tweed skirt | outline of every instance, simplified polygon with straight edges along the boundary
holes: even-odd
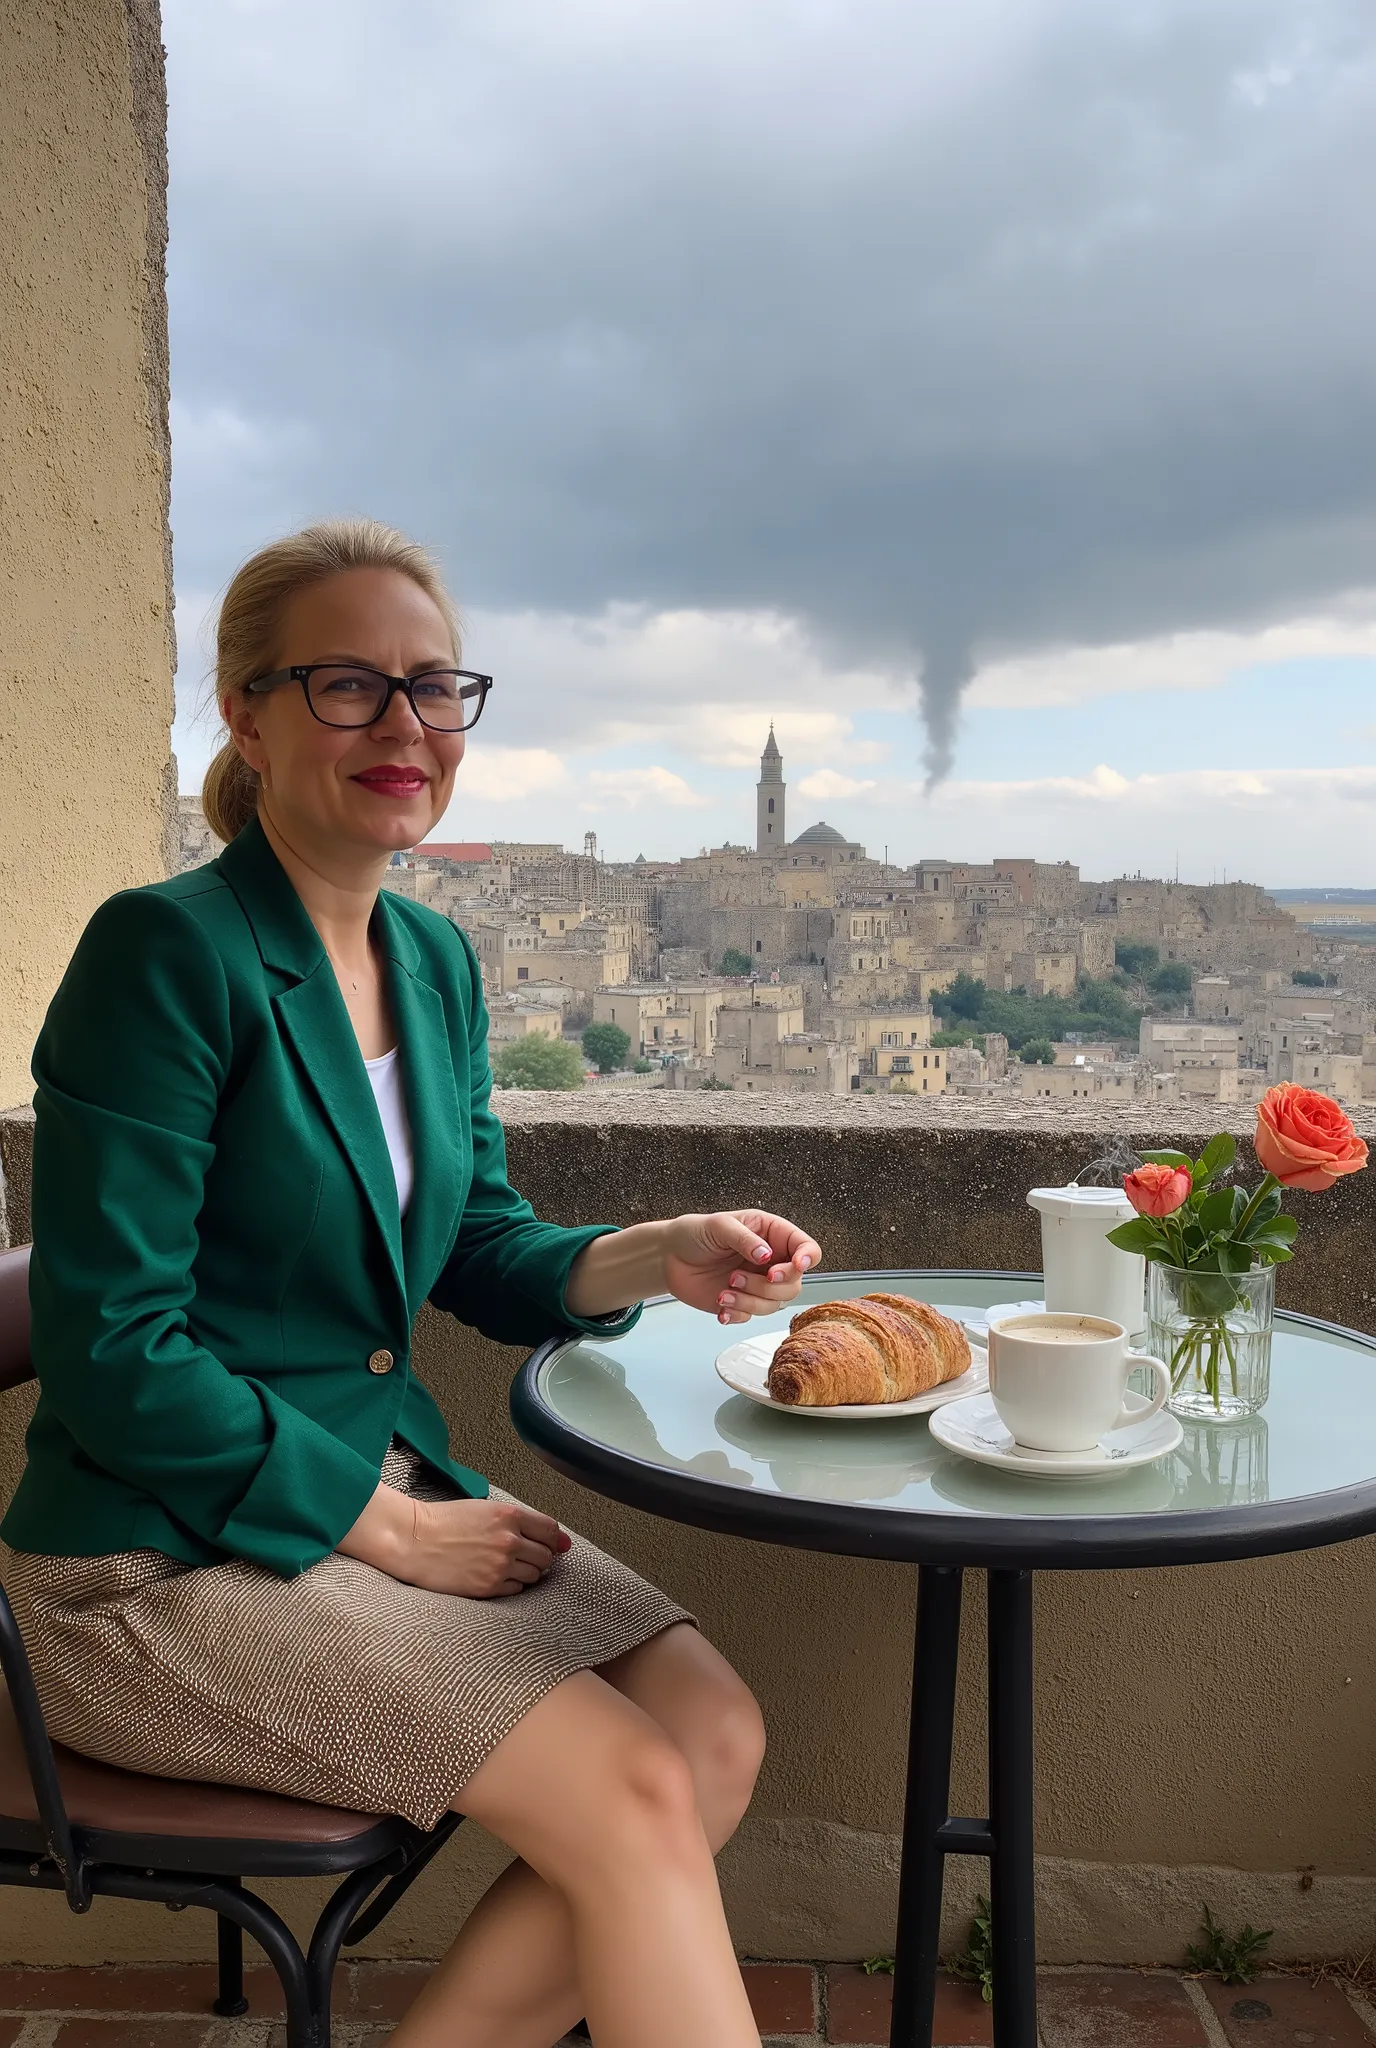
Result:
[[[576,1534],[543,1579],[514,1596],[480,1599],[428,1592],[335,1552],[290,1580],[239,1559],[197,1569],[150,1548],[91,1558],[15,1553],[6,1576],[51,1734],[70,1748],[117,1766],[165,1776],[243,1786],[367,1812],[398,1814],[427,1829],[527,1711],[570,1674],[606,1663],[691,1615],[624,1565]],[[381,1467],[384,1482],[419,1498],[453,1498],[457,1490],[395,1438]]]

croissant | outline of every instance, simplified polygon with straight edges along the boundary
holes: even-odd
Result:
[[[881,1404],[906,1401],[964,1373],[970,1365],[969,1345],[960,1326],[927,1305],[903,1296],[881,1293],[817,1304],[794,1315],[789,1332],[774,1354],[766,1382],[772,1399],[788,1405],[821,1406]]]

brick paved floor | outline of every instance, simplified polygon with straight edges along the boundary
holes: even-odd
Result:
[[[1042,2048],[1376,2048],[1376,2012],[1334,1982],[1271,1975],[1239,1990],[1170,1973],[1078,1970],[1042,1973],[1040,2001]],[[270,1970],[248,1971],[249,2016],[228,2022],[211,2014],[215,1971],[201,1966],[0,1969],[0,2048],[286,2048],[280,1996]],[[771,2048],[878,2048],[887,2043],[891,1982],[851,1966],[752,1963],[744,1969],[762,2039]],[[426,1974],[425,1965],[345,1964],[336,1975],[334,2048],[380,2048]],[[943,1979],[938,1996],[935,2048],[987,2048],[992,2040],[989,2009],[969,1986]]]

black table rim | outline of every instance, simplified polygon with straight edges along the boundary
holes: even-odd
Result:
[[[1007,1569],[1102,1569],[1223,1561],[1322,1547],[1376,1531],[1376,1481],[1285,1501],[1215,1509],[1114,1516],[995,1516],[975,1513],[943,1515],[758,1492],[650,1463],[600,1443],[556,1417],[539,1396],[538,1377],[553,1352],[586,1337],[548,1340],[531,1355],[512,1383],[509,1408],[516,1432],[546,1463],[590,1490],[666,1519],[740,1537],[810,1550],[909,1562]],[[978,1269],[902,1269],[904,1276],[951,1283],[969,1280],[1041,1284],[1043,1275]],[[1279,1319],[1339,1336],[1376,1353],[1376,1339],[1329,1321],[1286,1311]],[[856,1271],[828,1274],[828,1279],[894,1283],[897,1271]],[[665,1294],[646,1306],[674,1299]]]

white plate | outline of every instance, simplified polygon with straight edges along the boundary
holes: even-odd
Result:
[[[987,1364],[983,1350],[972,1347],[972,1365],[960,1376],[906,1402],[815,1406],[777,1402],[767,1392],[767,1374],[775,1352],[789,1332],[787,1327],[753,1335],[725,1349],[715,1360],[716,1372],[726,1384],[749,1399],[778,1412],[820,1419],[868,1420],[889,1419],[927,1414],[945,1404],[981,1393],[988,1385]]]
[[[1093,1450],[1057,1454],[1018,1446],[997,1414],[987,1390],[935,1414],[930,1425],[932,1435],[947,1448],[978,1463],[1022,1474],[1064,1478],[1095,1477],[1127,1471],[1153,1462],[1174,1450],[1183,1439],[1183,1427],[1175,1416],[1164,1410],[1144,1422],[1129,1423],[1105,1434]],[[1124,1403],[1130,1413],[1145,1413],[1151,1405],[1145,1397],[1128,1391]]]

